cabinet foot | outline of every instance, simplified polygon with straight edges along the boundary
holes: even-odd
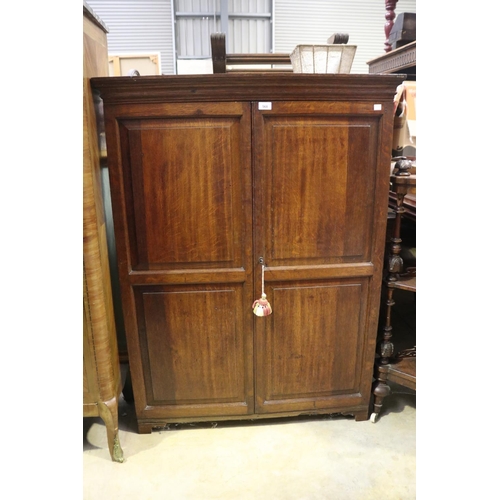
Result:
[[[118,432],[118,404],[116,398],[113,398],[113,400],[105,402],[98,402],[99,414],[101,418],[104,422],[106,427],[109,453],[113,461],[121,463],[124,461],[123,452],[120,444]]]
[[[151,424],[147,424],[139,423],[138,421],[138,433],[141,434],[151,434],[153,426]]]
[[[359,412],[354,412],[353,414],[356,422],[362,421],[366,421],[368,418],[368,412],[366,411],[361,411]]]

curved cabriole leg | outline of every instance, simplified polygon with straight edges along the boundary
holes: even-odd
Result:
[[[112,460],[121,463],[124,461],[123,452],[120,444],[118,432],[118,402],[115,397],[111,400],[106,402],[98,402],[99,414],[101,418],[105,423],[107,434],[108,447]]]

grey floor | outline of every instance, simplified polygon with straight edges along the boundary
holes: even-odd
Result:
[[[374,424],[369,421],[357,422],[350,417],[332,415],[310,418],[281,419],[263,422],[171,425],[169,429],[141,435],[137,433],[133,406],[121,399],[119,411],[120,439],[125,459],[123,464],[112,462],[108,453],[105,426],[99,418],[83,418],[83,499],[154,500],[160,499],[183,500],[388,500],[408,500],[416,498],[416,396],[413,391],[393,385],[393,394],[385,399],[380,419]],[[399,317],[400,330],[411,336],[415,334],[415,316],[404,314]],[[413,295],[399,298],[410,310],[415,308]]]
[[[246,425],[218,424],[215,428],[209,425],[173,426],[169,431],[155,431],[149,435],[137,435],[133,421],[134,408],[122,400],[120,407],[120,438],[125,458],[122,464],[111,461],[107,448],[105,426],[97,419],[85,419],[83,462],[83,500],[100,499],[141,500],[171,499],[176,500],[210,500],[214,499],[243,500],[271,499],[296,500],[349,500],[416,499],[416,420],[415,395],[394,394],[387,399],[379,422],[356,422],[351,418],[341,417],[317,418],[313,420],[292,419]]]

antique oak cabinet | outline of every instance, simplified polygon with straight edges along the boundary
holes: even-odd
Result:
[[[94,78],[91,85],[103,100],[110,179],[120,279],[130,365],[139,432],[145,433],[171,422],[260,418],[325,413],[353,414],[357,420],[368,419],[374,360],[386,224],[392,130],[393,96],[404,75],[312,75],[270,72],[187,76],[158,76]],[[265,265],[265,291],[274,313],[259,318],[252,313],[252,302],[261,296],[262,261]]]

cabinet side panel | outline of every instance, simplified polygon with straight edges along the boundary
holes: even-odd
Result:
[[[84,391],[84,403],[93,398],[94,402],[111,400],[121,393],[121,382],[116,333],[110,278],[100,168],[100,153],[98,141],[98,128],[92,90],[90,83],[90,77],[107,75],[107,41],[105,32],[84,15],[83,22],[83,243],[82,248],[84,268],[84,306],[87,315],[84,327],[84,338],[88,348],[84,350],[84,360],[90,393]]]

